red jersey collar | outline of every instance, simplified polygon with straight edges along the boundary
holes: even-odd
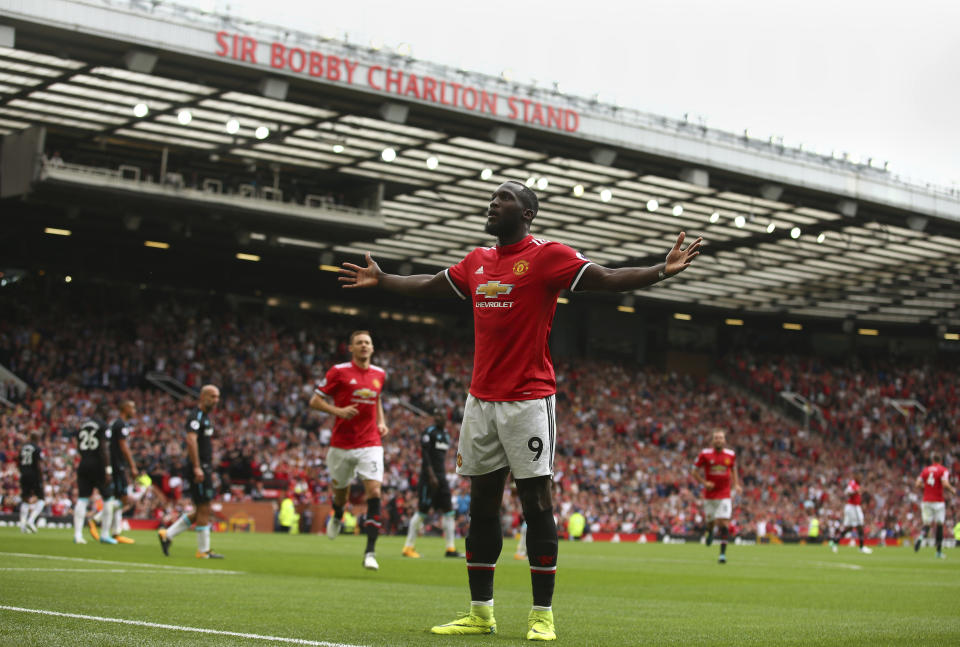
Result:
[[[498,244],[495,248],[499,254],[507,254],[515,252],[526,246],[534,237],[529,233],[527,236],[513,244],[502,246]]]
[[[350,362],[353,367],[360,371],[368,371],[372,366],[372,362],[365,368],[361,367],[355,362],[353,358],[351,358],[351,362]]]

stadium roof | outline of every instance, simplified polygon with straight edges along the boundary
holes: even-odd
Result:
[[[164,149],[177,153],[181,166],[199,173],[257,162],[308,182],[319,174],[334,184],[354,180],[384,184],[379,214],[276,205],[267,199],[244,203],[257,218],[245,221],[254,242],[276,233],[274,215],[300,217],[307,224],[284,231],[283,245],[327,251],[339,259],[370,251],[376,256],[430,271],[455,263],[474,246],[491,243],[482,228],[491,190],[501,181],[520,179],[536,190],[542,201],[535,234],[571,244],[596,262],[611,265],[659,263],[680,230],[707,240],[704,256],[681,278],[638,293],[643,298],[738,311],[855,319],[871,322],[960,324],[960,230],[951,215],[960,213],[958,196],[899,186],[882,168],[813,154],[666,120],[650,136],[702,137],[701,147],[751,157],[756,173],[721,162],[687,158],[568,129],[560,111],[577,110],[578,120],[607,108],[556,98],[556,128],[527,123],[506,124],[473,114],[378,93],[295,75],[266,76],[263,69],[179,52],[137,49],[133,34],[125,42],[90,33],[70,33],[48,21],[9,17],[0,21],[15,27],[15,41],[0,49],[0,134],[17,132],[32,125],[45,125],[65,155],[82,151],[84,164],[47,165],[40,184],[128,191],[152,198],[140,176],[129,178],[116,168],[118,155],[140,169]],[[875,186],[856,197],[803,180],[807,168],[840,183]],[[885,188],[929,199],[936,207],[903,208],[901,199],[870,198]],[[221,208],[226,197],[186,191],[166,197]],[[777,154],[797,168],[796,181],[763,170]],[[265,97],[264,78],[283,79],[289,86],[284,99]],[[377,62],[406,70],[396,56],[365,51],[368,70]],[[131,59],[144,51],[159,55],[149,72]],[[540,101],[544,92],[520,88],[531,101]],[[190,17],[165,17],[174,24]],[[614,109],[606,119],[616,124]]]

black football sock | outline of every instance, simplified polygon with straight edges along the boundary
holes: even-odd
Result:
[[[375,552],[375,546],[381,526],[380,515],[380,509],[381,499],[378,497],[367,499],[367,506],[366,517],[364,525],[365,533],[367,536],[366,553],[371,553]]]
[[[484,517],[472,516],[467,537],[465,541],[468,576],[472,602],[485,602],[493,599],[493,589],[495,566],[503,546],[503,539],[498,516]]]
[[[863,526],[857,527],[858,533],[858,538],[859,548],[862,549],[864,545],[864,530]]]
[[[709,528],[706,538],[706,546],[711,547],[714,536],[714,527],[711,525]]]
[[[344,505],[339,505],[335,503],[333,505],[333,514],[334,518],[341,521],[344,513]]]
[[[723,526],[719,529],[720,547],[720,555],[725,555],[729,534],[729,529],[727,526]]]
[[[942,551],[943,531],[943,524],[937,524],[936,529],[936,549],[938,553]]]
[[[557,557],[558,553],[558,535],[552,507],[546,510],[525,515],[527,522],[527,550],[530,567],[534,607],[551,607],[555,585]]]

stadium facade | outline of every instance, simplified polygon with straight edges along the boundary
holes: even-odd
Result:
[[[715,343],[719,329],[745,322],[777,329],[790,322],[849,339],[860,330],[907,333],[926,339],[926,349],[953,348],[960,325],[960,301],[955,260],[960,250],[960,196],[953,190],[902,183],[881,162],[801,149],[601,102],[416,59],[408,55],[165,3],[50,0],[0,0],[0,132],[3,136],[2,204],[6,266],[116,276],[117,267],[146,268],[127,277],[135,282],[183,284],[198,274],[258,297],[317,308],[354,308],[324,270],[369,250],[391,270],[434,272],[488,241],[482,230],[482,213],[491,189],[504,179],[523,179],[542,196],[536,234],[568,243],[603,265],[658,263],[680,230],[707,240],[706,254],[683,278],[613,301],[597,297],[567,296],[592,307],[559,313],[556,342],[562,347],[599,323],[633,338],[642,327],[665,328],[678,347]],[[281,277],[290,277],[286,294],[276,288]]]

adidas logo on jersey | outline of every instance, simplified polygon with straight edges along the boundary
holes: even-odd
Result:
[[[350,384],[357,384],[357,380],[354,378],[353,378],[350,380]]]
[[[483,266],[480,266],[474,273],[479,275],[484,273],[484,269]]]

